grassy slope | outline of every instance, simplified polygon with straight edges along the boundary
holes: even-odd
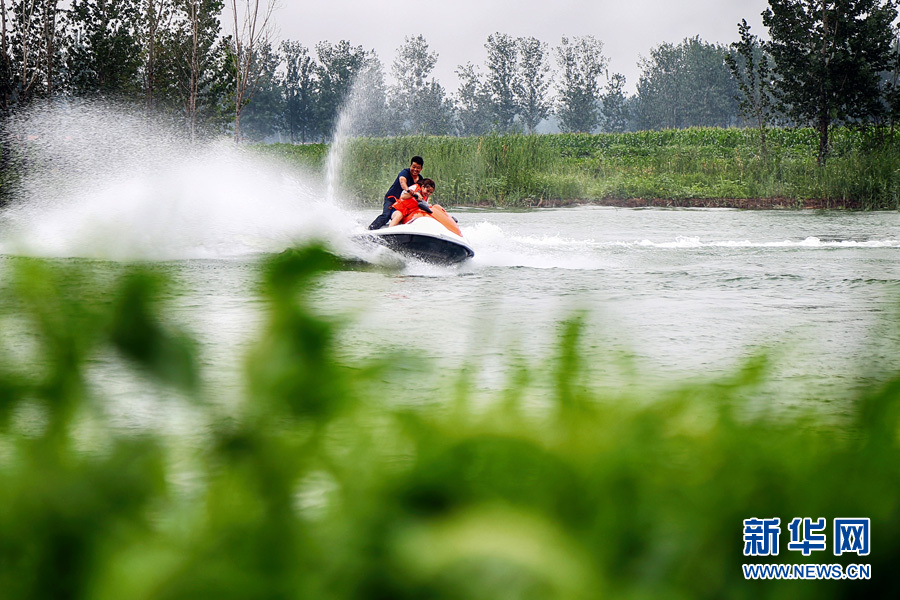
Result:
[[[756,130],[711,128],[616,134],[578,134],[489,136],[462,138],[446,137],[414,137],[354,140],[349,144],[342,174],[344,188],[358,200],[375,202],[414,153],[426,158],[425,174],[437,181],[437,199],[448,204],[485,204],[499,206],[526,206],[577,201],[619,202],[637,199],[653,199],[675,204],[748,205],[746,199],[776,200],[781,205],[822,205],[893,209],[900,207],[900,153],[887,145],[875,145],[865,134],[845,128],[834,131],[833,152],[825,169],[818,169],[815,160],[817,139],[812,129],[770,130],[765,159],[762,155]],[[327,148],[322,145],[297,146],[272,145],[265,150],[308,166],[322,167]]]

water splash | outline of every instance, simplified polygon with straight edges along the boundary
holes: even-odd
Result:
[[[58,257],[82,257],[121,260],[152,260],[229,257],[265,252],[276,252],[310,239],[339,240],[356,225],[353,216],[328,201],[318,178],[278,164],[224,140],[193,144],[164,123],[148,118],[143,112],[99,102],[72,102],[41,105],[10,122],[4,132],[9,143],[24,156],[25,167],[10,204],[0,214],[0,253]]]
[[[340,187],[343,166],[350,139],[363,135],[377,135],[383,133],[385,125],[384,103],[377,100],[384,95],[383,76],[377,64],[371,64],[355,77],[349,93],[342,106],[336,121],[326,163],[326,200],[339,205],[345,197]]]

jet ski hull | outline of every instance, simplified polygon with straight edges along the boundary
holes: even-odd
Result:
[[[398,253],[428,262],[440,264],[455,264],[474,257],[474,251],[463,236],[451,231],[437,219],[429,215],[420,217],[406,224],[394,226],[368,232],[370,238]],[[441,218],[447,214],[438,205],[433,207]]]
[[[474,252],[468,245],[454,241],[415,233],[396,233],[388,235],[378,235],[373,232],[373,236],[377,242],[386,246],[396,252],[428,262],[443,264],[454,264],[474,257]]]

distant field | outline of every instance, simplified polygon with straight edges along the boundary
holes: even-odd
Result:
[[[846,206],[863,209],[900,209],[900,154],[896,137],[886,133],[877,140],[874,134],[842,127],[833,133],[832,152],[824,170],[816,166],[817,135],[811,128],[769,130],[765,156],[756,129],[694,129],[616,134],[578,134],[441,137],[359,138],[348,143],[341,173],[343,188],[359,201],[376,204],[400,169],[416,154],[425,157],[425,175],[437,181],[437,200],[449,204],[482,204],[505,207],[530,206],[582,201],[624,203],[637,199],[675,204],[754,205],[740,200],[771,201],[783,206]],[[323,171],[328,149],[324,144],[301,145],[278,144],[265,146],[264,150]]]

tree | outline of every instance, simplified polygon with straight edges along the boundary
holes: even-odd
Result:
[[[485,47],[487,51],[487,59],[486,64],[487,70],[486,87],[491,99],[493,122],[494,128],[501,132],[511,131],[518,111],[517,98],[515,93],[518,53],[516,40],[507,34],[496,33],[489,36]]]
[[[68,39],[67,67],[70,87],[75,94],[136,97],[142,88],[139,71],[141,64],[141,48],[137,33],[138,5],[135,0],[73,0],[68,15]]]
[[[736,82],[740,92],[739,103],[740,111],[745,117],[754,121],[759,132],[762,157],[767,155],[766,140],[766,130],[774,115],[773,83],[769,57],[755,35],[750,34],[750,28],[745,19],[738,24],[740,40],[731,45],[732,51],[726,54],[725,60]]]
[[[455,107],[458,133],[463,136],[481,135],[490,129],[492,120],[492,107],[490,93],[477,67],[470,62],[463,66],[459,66],[456,71],[459,81],[455,102]]]
[[[208,127],[220,128],[235,113],[230,98],[234,88],[233,63],[229,49],[232,44],[229,38],[221,39],[221,23],[219,18],[224,6],[224,0],[174,0],[172,17],[169,27],[162,31],[158,43],[156,65],[154,69],[154,100],[180,112],[193,139],[199,130]]]
[[[267,47],[271,47],[270,40],[272,23],[271,17],[275,7],[275,0],[265,0],[265,5],[261,5],[261,0],[228,0],[233,19],[233,29],[231,53],[234,73],[234,138],[237,143],[241,140],[240,121],[242,111],[255,92],[262,76],[265,62],[260,56],[260,52]]]
[[[605,91],[601,96],[603,129],[608,132],[620,133],[627,130],[629,122],[628,100],[624,92],[624,88],[626,81],[624,75],[617,73],[608,79]]]
[[[9,89],[9,98],[8,105],[16,103],[27,104],[35,97],[50,96],[58,89],[57,69],[62,59],[60,40],[62,36],[61,11],[58,0],[18,0],[11,3],[10,35],[7,40],[5,34],[3,43],[8,44],[9,76],[7,85]],[[3,8],[4,21],[6,21],[6,5],[4,1]]]
[[[152,110],[155,106],[155,94],[158,82],[157,65],[162,34],[171,24],[174,11],[173,0],[141,0],[140,6],[141,16],[139,23],[139,36],[143,49],[144,60],[143,71],[144,91],[148,110]]]
[[[260,66],[254,66],[260,73],[254,94],[245,107],[242,117],[242,136],[256,140],[262,140],[271,135],[280,133],[282,129],[282,121],[281,117],[284,113],[284,100],[278,80],[277,70],[280,60],[279,56],[268,43],[259,48],[255,59],[260,62]]]
[[[200,79],[202,75],[200,66],[201,56],[201,45],[202,9],[204,8],[198,0],[188,0],[180,6],[183,11],[190,34],[189,41],[190,51],[189,74],[187,92],[184,96],[185,102],[185,110],[191,133],[192,141],[196,135],[197,119],[197,107],[200,85]]]
[[[637,96],[639,104],[639,110],[636,116],[639,126],[643,129],[656,129],[684,127],[687,121],[683,114],[687,109],[688,98],[692,92],[692,83],[685,78],[681,52],[674,44],[664,43],[651,49],[649,58],[640,57],[639,64],[641,69],[637,89]]]
[[[284,72],[280,81],[285,99],[285,107],[284,122],[292,143],[298,138],[303,142],[311,140],[315,132],[315,75],[316,69],[314,60],[305,46],[295,41],[283,41],[280,47],[282,64],[284,65]]]
[[[896,36],[892,44],[891,56],[889,69],[882,74],[882,80],[884,103],[890,125],[890,129],[892,133],[900,116],[900,36]],[[893,140],[893,135],[889,138]]]
[[[13,86],[13,73],[8,34],[8,18],[6,0],[0,0],[0,118],[4,117],[8,114],[12,100]],[[1,155],[0,160],[4,160]]]
[[[880,72],[889,69],[892,37],[892,24],[898,15],[894,0],[769,0],[770,8],[763,12],[763,24],[769,28],[770,41],[765,46],[772,56],[779,75],[775,89],[782,108],[796,120],[813,124],[819,134],[818,164],[824,167],[829,150],[829,131],[833,122],[865,121],[885,110],[881,102]]]
[[[603,43],[592,36],[570,38],[563,37],[560,45],[556,50],[560,76],[558,83],[558,100],[556,112],[564,132],[591,132],[598,126],[600,119],[598,102],[600,97],[600,76],[605,70],[608,60],[602,55]]]
[[[640,63],[642,71],[637,88],[638,104],[637,119],[641,127],[649,129],[680,128],[695,126],[729,126],[734,122],[737,112],[736,85],[725,61],[727,50],[719,45],[709,44],[696,37],[684,39],[678,46],[665,42],[652,49],[649,59],[642,59]]]
[[[316,45],[318,60],[316,77],[317,83],[317,113],[316,120],[320,139],[326,139],[332,135],[339,112],[352,91],[352,87],[358,75],[365,69],[370,57],[361,46],[351,46],[349,41],[343,40],[335,44],[321,42]]]
[[[407,133],[421,130],[423,120],[428,119],[423,110],[422,95],[430,75],[436,65],[438,54],[430,51],[425,37],[420,34],[413,37],[405,37],[404,42],[398,49],[391,71],[395,84],[391,87],[388,103],[394,119],[396,130],[400,133]]]
[[[425,39],[421,34],[414,37],[406,37],[403,45],[398,48],[397,56],[392,66],[392,74],[396,83],[391,88],[388,104],[393,116],[395,125],[394,129],[401,133],[444,134],[449,133],[452,123],[452,103],[447,99],[446,90],[433,77],[429,79],[438,59],[437,53],[431,52]]]
[[[532,37],[518,38],[517,43],[519,61],[514,83],[514,89],[517,109],[523,123],[529,133],[533,133],[538,124],[549,116],[551,108],[551,102],[548,96],[548,92],[551,82],[549,77],[550,67],[547,63],[546,57],[547,45]]]
[[[453,102],[447,97],[446,89],[433,78],[424,85],[418,96],[418,105],[416,113],[416,120],[417,126],[414,132],[426,135],[447,135],[451,133],[453,125]]]

